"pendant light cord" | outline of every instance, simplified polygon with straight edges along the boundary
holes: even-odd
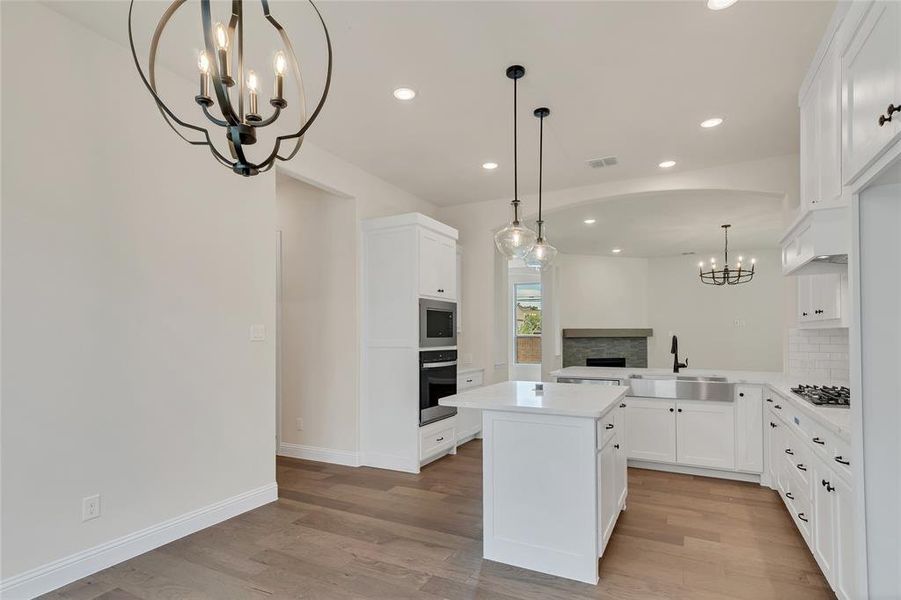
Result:
[[[544,116],[540,116],[539,143],[539,168],[538,213],[538,218],[537,222],[538,228],[538,240],[539,242],[543,241],[543,230],[542,207],[542,193],[543,171],[543,124]]]
[[[519,224],[518,208],[519,204],[518,193],[518,157],[517,150],[518,146],[517,129],[517,84],[518,80],[514,79],[513,117],[514,131],[514,198],[513,202],[514,212],[514,224]]]

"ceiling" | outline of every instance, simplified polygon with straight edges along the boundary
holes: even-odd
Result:
[[[721,262],[723,247],[722,224],[730,223],[730,256],[733,250],[736,257],[743,251],[778,248],[783,229],[781,225],[782,198],[772,195],[734,191],[698,190],[632,195],[592,202],[546,214],[548,239],[563,253],[649,258],[675,256],[688,252],[697,252],[700,260],[706,260],[715,255]],[[595,219],[596,223],[589,225],[583,223],[587,219]],[[616,255],[612,253],[614,247],[623,251]]]
[[[332,91],[322,115],[307,136],[309,141],[427,200],[443,205],[509,197],[512,193],[512,84],[503,73],[509,64],[522,63],[528,72],[520,84],[520,188],[532,193],[537,185],[537,122],[531,111],[542,104],[552,110],[546,122],[545,189],[554,190],[661,173],[656,164],[667,158],[678,162],[672,170],[687,170],[798,152],[797,91],[834,7],[834,2],[772,2],[743,0],[723,11],[709,11],[704,0],[661,2],[380,2],[319,2],[331,32],[335,53]],[[324,42],[308,3],[282,0],[272,2],[272,10],[294,39],[312,101],[318,97],[324,77]],[[200,39],[199,12],[192,1],[175,17],[163,41],[160,62],[194,80]],[[127,42],[125,1],[47,2],[52,8],[121,43]],[[248,40],[263,43],[249,53],[268,89],[274,36],[261,24],[249,27]],[[154,26],[166,3],[138,2],[135,9],[139,53],[144,56]],[[410,102],[395,101],[391,91],[400,85],[414,88],[419,94]],[[591,170],[584,161],[616,154],[619,165]],[[714,115],[726,119],[718,129],[700,129],[699,122]],[[480,168],[486,160],[501,164],[491,173]],[[120,74],[139,84],[135,73]]]

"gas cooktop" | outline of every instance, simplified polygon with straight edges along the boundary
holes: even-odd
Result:
[[[814,405],[834,407],[848,408],[850,404],[850,390],[848,387],[807,385],[801,385],[791,388],[791,391]]]

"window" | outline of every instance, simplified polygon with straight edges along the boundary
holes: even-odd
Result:
[[[541,301],[541,283],[514,283],[515,350],[515,362],[521,364],[541,364],[541,358],[542,300]]]

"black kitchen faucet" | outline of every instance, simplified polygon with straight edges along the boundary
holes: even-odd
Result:
[[[673,335],[672,338],[671,353],[674,355],[673,372],[678,373],[681,368],[688,368],[687,358],[684,363],[679,362],[678,355],[678,340],[676,335]]]

